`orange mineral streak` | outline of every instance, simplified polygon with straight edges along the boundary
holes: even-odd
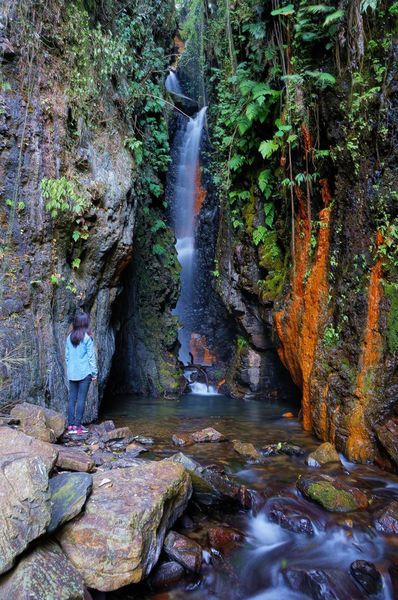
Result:
[[[216,360],[216,355],[208,349],[207,344],[206,336],[195,333],[191,333],[190,350],[192,354],[194,363],[204,365],[212,365]]]
[[[206,197],[206,190],[201,187],[201,171],[200,166],[198,160],[196,168],[195,187],[194,210],[194,215],[198,214]]]
[[[380,283],[382,275],[382,258],[379,254],[377,261],[371,271],[368,294],[368,311],[358,368],[358,374],[355,393],[357,400],[356,404],[349,416],[348,428],[347,453],[350,459],[363,462],[373,458],[372,441],[369,435],[365,417],[365,411],[369,401],[369,392],[374,374],[373,370],[379,364],[382,347],[382,338],[379,325],[380,305],[382,294]],[[378,230],[375,240],[377,250],[383,242],[383,236]]]
[[[328,422],[327,405],[326,400],[329,387],[329,382],[327,382],[324,391],[322,395],[322,400],[320,410],[320,417],[318,426],[319,432],[318,431],[319,436],[322,440],[327,441],[328,439]]]
[[[304,429],[311,430],[312,426],[310,400],[310,380],[318,337],[319,318],[322,307],[326,305],[328,295],[327,280],[327,259],[329,248],[329,230],[330,210],[328,206],[330,199],[330,194],[327,181],[323,179],[322,188],[322,195],[325,207],[319,214],[320,226],[316,253],[313,267],[306,286],[305,285],[305,274],[308,261],[308,254],[310,242],[310,230],[305,208],[305,201],[301,190],[296,186],[296,194],[299,201],[299,210],[296,225],[295,239],[296,243],[296,270],[291,299],[286,311],[282,311],[276,315],[276,326],[281,343],[281,347],[278,351],[282,361],[289,370],[296,384],[302,387],[303,397],[302,401],[303,423]]]

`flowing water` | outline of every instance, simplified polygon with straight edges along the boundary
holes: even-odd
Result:
[[[178,78],[172,69],[170,69],[167,77],[165,81],[165,86],[168,91],[181,95],[183,95],[183,91],[179,82]]]
[[[188,510],[194,525],[187,529],[179,528],[180,532],[196,540],[202,545],[205,564],[200,577],[189,577],[172,590],[155,595],[144,587],[134,586],[112,598],[135,599],[179,600],[185,598],[195,600],[303,600],[311,598],[336,598],[336,596],[301,594],[286,587],[283,576],[283,568],[337,569],[334,573],[349,573],[350,565],[354,560],[363,559],[373,562],[383,575],[384,595],[377,598],[394,599],[388,568],[397,555],[397,539],[380,536],[372,526],[372,514],[388,501],[398,496],[398,477],[384,473],[377,468],[345,462],[340,466],[332,465],[321,471],[347,481],[365,491],[372,500],[369,510],[343,514],[327,512],[320,507],[302,498],[295,486],[298,476],[315,471],[305,465],[304,456],[290,456],[282,454],[268,457],[265,464],[251,464],[235,452],[231,442],[194,444],[181,450],[204,465],[214,465],[225,470],[231,478],[260,493],[267,501],[257,514],[243,510],[235,512],[213,509],[206,513],[192,505]],[[257,447],[289,440],[307,452],[316,448],[320,442],[304,431],[297,420],[281,417],[287,411],[297,412],[297,402],[271,403],[256,401],[243,402],[220,395],[203,395],[189,394],[175,401],[166,401],[155,398],[122,397],[103,417],[114,419],[117,426],[129,426],[134,433],[154,437],[155,443],[150,449],[149,458],[160,460],[178,451],[170,441],[173,433],[190,433],[211,426],[230,439],[251,442]],[[306,513],[314,528],[314,535],[309,536],[289,531],[270,521],[268,517],[269,502],[281,497]],[[209,546],[207,529],[221,524],[234,527],[246,534],[246,544],[226,560],[218,559]],[[367,596],[352,596],[349,591],[341,591],[336,600],[350,600]]]

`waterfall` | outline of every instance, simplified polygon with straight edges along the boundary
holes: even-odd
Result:
[[[170,69],[167,77],[165,81],[165,86],[168,91],[181,95],[183,95],[183,92],[180,84],[178,79],[176,75],[172,69]]]
[[[203,107],[193,118],[188,121],[182,133],[181,143],[180,150],[177,155],[175,168],[176,172],[172,201],[172,219],[177,241],[176,246],[179,261],[182,267],[181,276],[181,294],[173,314],[177,314],[184,326],[179,333],[179,339],[181,346],[179,356],[180,360],[186,364],[190,362],[190,341],[193,330],[192,302],[193,294],[194,230],[194,213],[196,178],[199,157],[200,143],[204,122],[207,107]]]

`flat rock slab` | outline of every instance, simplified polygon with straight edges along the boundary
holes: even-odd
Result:
[[[194,444],[194,440],[192,435],[190,434],[181,433],[179,434],[174,434],[172,437],[172,443],[176,446],[180,447],[185,446],[189,446]]]
[[[71,561],[83,576],[87,586],[102,591],[112,591],[130,583],[137,583],[148,574],[159,558],[166,532],[184,511],[192,492],[190,477],[181,464],[162,462],[149,462],[139,466],[93,474],[93,490],[83,512],[74,520],[66,524],[57,535],[62,547]]]
[[[148,451],[146,447],[136,442],[132,442],[126,446],[126,453],[127,453],[132,457],[138,456],[141,453],[146,452]]]
[[[313,467],[320,467],[325,464],[332,462],[336,462],[341,463],[340,458],[334,446],[329,442],[325,442],[319,446],[316,450],[312,452],[307,456],[305,461],[308,466]]]
[[[170,559],[178,562],[185,568],[192,572],[199,573],[201,568],[202,558],[202,548],[198,543],[174,531],[170,531],[167,535],[164,542],[164,550]]]
[[[47,530],[48,533],[52,533],[63,524],[72,519],[80,513],[92,488],[92,476],[87,473],[62,473],[53,478],[49,482],[51,494],[51,520]]]
[[[263,462],[267,462],[267,459],[256,449],[252,443],[245,443],[234,439],[233,444],[233,449],[240,455],[252,461],[259,463]]]
[[[48,483],[48,473],[44,463],[40,457],[21,454],[10,454],[0,459],[0,574],[12,568],[16,556],[23,552],[30,542],[44,533],[50,521],[50,495]]]
[[[84,451],[77,448],[61,446],[57,446],[58,454],[56,465],[61,469],[71,471],[89,472],[93,470],[95,466],[95,462]]]
[[[128,427],[123,427],[119,428],[116,428],[107,432],[101,433],[101,439],[106,442],[117,440],[124,440],[129,439],[127,440],[133,439],[133,435],[131,431]]]
[[[0,427],[0,456],[4,456],[10,453],[10,450],[15,453],[22,453],[34,456],[39,455],[45,464],[48,474],[54,466],[58,455],[58,449],[49,443],[43,442],[25,434],[23,432],[7,427]]]
[[[9,600],[81,600],[85,599],[83,578],[70,562],[60,548],[55,542],[48,541],[35,549],[21,560],[16,567],[8,574],[0,579],[0,597]]]
[[[375,517],[375,526],[377,530],[383,533],[388,534],[398,534],[398,501],[392,501],[388,506],[377,513]]]
[[[323,475],[305,476],[298,479],[296,486],[307,499],[317,502],[330,512],[347,512],[355,510],[362,510],[368,508],[368,500],[365,494],[357,488],[348,486],[336,479]]]
[[[209,427],[202,430],[192,433],[192,437],[194,441],[199,443],[210,442],[216,442],[225,441],[226,438],[219,432],[211,427]]]

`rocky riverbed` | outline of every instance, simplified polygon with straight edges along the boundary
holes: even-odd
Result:
[[[173,433],[169,417],[160,426],[138,414],[135,428],[127,417],[91,425],[87,434],[67,435],[62,415],[25,403],[14,408],[0,426],[1,517],[0,522],[0,598],[43,600],[105,598],[113,599],[176,598],[250,598],[261,592],[260,598],[273,598],[272,593],[303,599],[396,598],[398,593],[398,564],[396,557],[398,526],[398,479],[392,474],[387,482],[377,468],[343,463],[331,443],[317,444],[306,434],[285,436],[279,427],[280,439],[269,440],[269,435],[279,431],[271,426],[268,437],[248,428],[242,404],[242,429],[234,427],[230,419],[187,417]],[[232,433],[239,434],[246,428],[246,437],[238,440]]]

